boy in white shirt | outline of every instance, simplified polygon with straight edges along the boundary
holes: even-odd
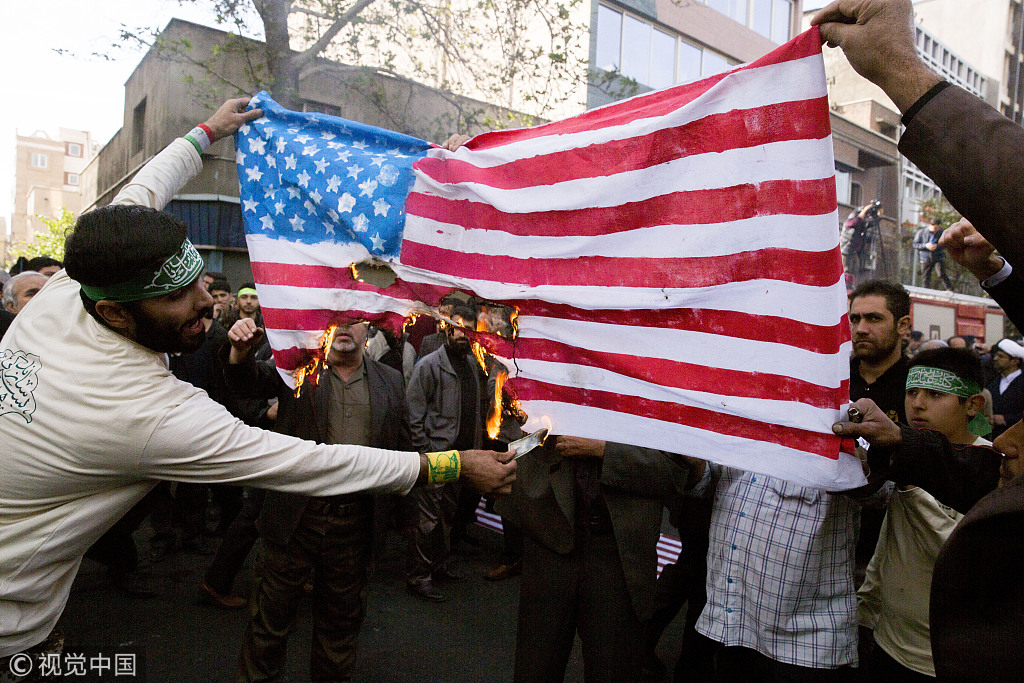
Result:
[[[900,681],[929,680],[935,676],[929,633],[929,599],[934,563],[940,549],[963,515],[959,512],[940,503],[923,489],[886,482],[889,492],[887,513],[874,555],[869,563],[865,580],[858,592],[860,626],[873,631],[875,648],[864,665],[871,681]],[[905,409],[911,427],[939,431],[954,445],[991,445],[983,436],[991,429],[983,417],[982,372],[980,361],[967,349],[940,348],[920,352],[911,362],[906,386]]]

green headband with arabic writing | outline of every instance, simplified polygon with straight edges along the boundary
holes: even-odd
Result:
[[[133,280],[106,286],[81,285],[83,291],[93,301],[107,300],[119,303],[135,301],[162,296],[188,285],[200,275],[204,266],[202,258],[191,242],[186,238],[177,252],[168,258],[155,273],[146,274]]]
[[[963,398],[968,398],[982,393],[982,389],[975,382],[960,377],[954,373],[944,369],[922,365],[918,365],[910,368],[906,383],[906,389],[919,388],[932,390],[957,396]],[[969,428],[972,433],[981,436],[985,436],[993,430],[983,415],[979,412],[969,423]]]

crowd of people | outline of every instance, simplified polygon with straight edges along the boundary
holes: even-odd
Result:
[[[281,679],[287,639],[303,595],[313,595],[312,680],[348,680],[365,611],[368,566],[389,525],[406,534],[408,593],[430,603],[450,599],[450,585],[464,578],[450,562],[453,545],[472,543],[465,531],[482,495],[494,496],[506,530],[506,555],[487,578],[521,575],[514,681],[562,681],[575,637],[580,636],[586,680],[616,682],[666,676],[654,650],[668,622],[686,605],[684,647],[673,667],[675,681],[795,681],[1018,680],[1024,668],[1024,598],[1015,576],[1024,569],[1024,424],[1021,420],[1024,346],[1007,338],[988,347],[960,337],[926,341],[912,333],[909,296],[901,285],[874,279],[859,284],[849,296],[851,417],[833,426],[838,436],[858,439],[868,485],[853,491],[827,492],[697,458],[623,444],[556,435],[518,462],[507,449],[523,433],[513,410],[493,404],[498,368],[473,355],[466,330],[500,328],[502,317],[468,296],[444,300],[437,333],[414,350],[407,340],[356,319],[339,321],[317,378],[297,393],[283,383],[270,358],[255,286],[233,287],[221,273],[207,272],[182,223],[158,210],[202,168],[201,151],[262,114],[235,99],[151,160],[108,206],[83,214],[68,239],[63,263],[29,264],[3,285],[3,304],[14,318],[0,345],[4,393],[0,421],[0,676],[20,652],[38,656],[60,645],[55,629],[83,555],[102,560],[126,592],[152,594],[139,570],[133,532],[148,514],[160,550],[209,553],[206,533],[224,537],[198,589],[221,609],[250,608],[237,671],[239,681]],[[843,48],[855,70],[882,87],[903,113],[902,151],[935,180],[966,219],[944,231],[935,245],[971,272],[1017,324],[1024,324],[1019,179],[1024,130],[930,71],[915,54],[910,0],[837,0],[813,19],[827,42]],[[683,541],[680,558],[657,578],[657,544],[666,505]],[[232,588],[258,538],[260,559],[248,602]],[[485,430],[486,417],[497,410],[504,416],[497,436]],[[215,525],[206,512],[211,503],[221,512]]]

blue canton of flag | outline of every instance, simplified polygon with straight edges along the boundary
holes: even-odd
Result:
[[[297,113],[284,109],[262,91],[251,100],[250,108],[262,108],[265,116],[239,129],[235,146],[243,217],[248,235],[271,234],[305,244],[335,243],[363,245],[372,256],[396,257],[400,248],[405,221],[404,201],[415,181],[412,166],[432,145],[413,137],[322,114]]]

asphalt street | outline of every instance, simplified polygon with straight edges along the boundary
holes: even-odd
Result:
[[[457,558],[457,567],[469,575],[468,581],[442,586],[451,599],[442,604],[426,603],[404,592],[402,538],[392,533],[370,577],[367,615],[360,635],[360,654],[354,677],[355,681],[424,682],[510,681],[512,677],[519,578],[498,582],[485,581],[482,574],[499,560],[502,537],[498,532],[475,526],[470,533],[481,540],[479,556]],[[233,681],[240,645],[247,618],[247,610],[225,611],[202,602],[198,584],[211,558],[180,552],[144,568],[154,580],[160,595],[146,599],[132,598],[110,585],[103,566],[85,559],[60,624],[66,636],[65,653],[77,646],[139,652],[140,671],[144,664],[147,681],[183,683]],[[310,607],[308,600],[303,603],[290,638],[286,681],[309,681]],[[679,618],[670,627],[658,648],[663,662],[674,661],[671,651],[678,652],[681,627]],[[584,681],[578,640],[564,680]],[[247,597],[252,585],[251,557],[236,585],[236,592]],[[135,534],[145,555],[149,530],[146,524]]]

